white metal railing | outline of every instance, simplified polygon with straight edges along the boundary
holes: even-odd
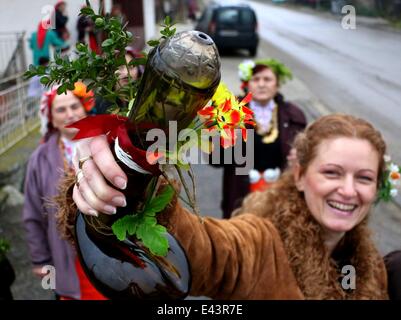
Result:
[[[20,80],[20,82],[9,88],[0,92],[0,155],[8,149],[29,134],[31,131],[39,126],[39,120],[38,113],[40,100],[40,96],[28,97],[28,91],[29,81],[24,81]]]
[[[2,78],[11,76],[15,74],[23,72],[27,69],[25,53],[24,45],[26,40],[25,37],[25,32],[0,32],[0,77]]]

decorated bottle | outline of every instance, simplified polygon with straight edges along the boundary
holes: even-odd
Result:
[[[172,235],[167,234],[169,245],[167,256],[163,257],[153,255],[136,237],[129,237],[122,241],[118,240],[110,228],[113,223],[125,215],[134,213],[143,203],[146,189],[151,181],[160,174],[158,166],[146,163],[145,156],[147,146],[146,133],[150,128],[159,128],[168,133],[169,121],[176,121],[178,130],[186,128],[191,122],[199,110],[205,106],[214,93],[220,81],[220,62],[217,49],[211,38],[205,34],[197,31],[185,31],[177,34],[161,43],[150,52],[135,101],[129,115],[129,123],[121,128],[111,145],[116,161],[128,176],[128,185],[124,191],[127,201],[127,207],[119,208],[114,216],[100,214],[98,218],[81,214],[76,215],[75,233],[78,256],[85,272],[90,280],[99,291],[108,298],[115,299],[177,299],[184,298],[190,290],[191,277],[188,261],[182,248]]]

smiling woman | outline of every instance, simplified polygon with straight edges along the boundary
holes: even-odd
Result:
[[[163,213],[159,214],[159,220],[180,243],[184,249],[190,263],[192,278],[191,295],[200,295],[218,299],[387,299],[387,278],[384,262],[371,239],[367,221],[386,169],[384,158],[386,146],[381,134],[368,122],[348,115],[336,114],[320,118],[306,128],[304,132],[297,135],[294,144],[297,154],[295,165],[286,171],[272,187],[262,192],[255,192],[246,197],[240,209],[235,211],[233,218],[226,220],[206,218],[201,223],[198,217],[190,213],[174,200]],[[84,167],[84,176],[106,174],[99,163],[111,157],[108,145],[99,138],[95,138],[89,145],[98,149],[91,166]],[[88,213],[98,199],[83,198],[82,193],[91,192],[90,185],[74,189],[73,198],[81,212]],[[71,201],[73,185],[67,186],[67,195],[62,206],[65,221],[76,213]],[[107,164],[109,178],[119,174],[119,166],[110,160]],[[97,197],[108,204],[112,200],[98,193]],[[342,270],[351,270],[351,274],[344,274]],[[347,285],[348,280],[357,285]],[[68,231],[68,224],[63,227]]]
[[[334,118],[324,125],[328,127],[308,128],[312,133],[306,138],[307,133],[298,135],[294,145],[299,153],[299,162],[294,165],[294,178],[297,189],[304,194],[306,204],[312,216],[322,227],[324,240],[331,253],[347,231],[351,230],[361,222],[367,215],[376,197],[383,165],[385,146],[379,135],[373,135],[374,131],[362,122],[355,123],[355,127],[351,127],[351,123],[341,122]],[[304,151],[308,149],[308,154]]]

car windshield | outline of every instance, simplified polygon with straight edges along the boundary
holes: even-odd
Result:
[[[235,26],[244,25],[242,26],[253,24],[254,22],[254,17],[252,11],[248,10],[243,10],[232,8],[228,8],[226,9],[222,9],[218,11],[218,14],[217,19],[220,24],[226,26]]]

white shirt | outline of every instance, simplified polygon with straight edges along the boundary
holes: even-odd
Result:
[[[275,106],[275,102],[272,98],[267,104],[263,105],[260,104],[252,100],[250,102],[250,107],[254,113],[254,118],[258,126],[262,132],[268,132],[270,128],[272,117],[273,111]]]

